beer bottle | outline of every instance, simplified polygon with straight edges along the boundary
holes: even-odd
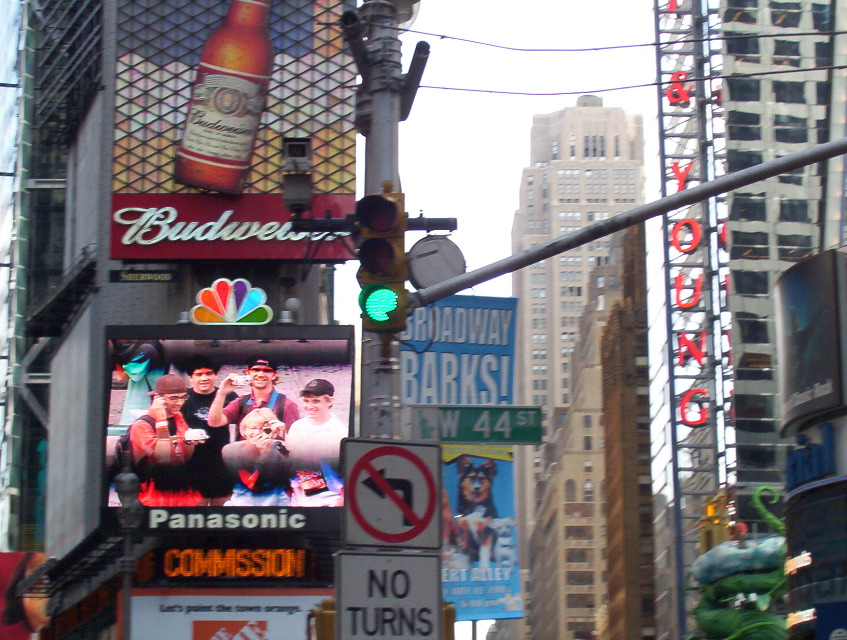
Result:
[[[175,160],[175,181],[182,184],[232,194],[241,194],[249,170],[259,122],[264,108],[273,59],[273,46],[267,29],[269,0],[232,0],[227,16],[211,34],[203,49],[192,90],[186,122]]]

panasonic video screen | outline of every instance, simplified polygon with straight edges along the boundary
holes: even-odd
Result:
[[[344,492],[339,456],[341,439],[350,435],[353,381],[353,328],[334,326],[284,326],[216,327],[184,325],[171,327],[108,327],[108,415],[105,428],[105,467],[108,507],[121,506],[114,479],[121,473],[132,472],[140,479],[138,498],[145,507],[146,529],[165,532],[195,529],[319,531],[337,531]]]

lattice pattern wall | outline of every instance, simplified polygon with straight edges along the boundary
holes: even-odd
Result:
[[[268,26],[274,43],[275,55],[266,108],[261,121],[245,193],[279,193],[283,137],[312,138],[314,193],[355,193],[355,133],[353,125],[353,89],[355,78],[351,56],[343,52],[343,43],[338,21],[345,7],[342,0],[288,0],[272,3]],[[114,193],[192,193],[198,190],[173,183],[173,162],[187,111],[191,85],[202,48],[212,29],[225,18],[229,2],[210,0],[119,0],[114,174]]]

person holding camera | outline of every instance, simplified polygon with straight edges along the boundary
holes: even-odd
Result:
[[[234,391],[237,385],[238,374],[229,374],[222,382],[209,409],[208,426],[219,427],[231,424],[240,424],[243,418],[252,410],[268,407],[276,414],[278,420],[283,423],[282,432],[283,437],[288,426],[301,417],[297,404],[275,389],[278,378],[276,368],[266,358],[255,358],[249,362],[245,372],[249,377],[250,393],[231,401],[226,400],[228,394]],[[236,434],[236,440],[242,440],[240,429]]]
[[[202,501],[202,495],[190,485],[186,464],[194,454],[194,442],[188,425],[180,412],[188,396],[185,382],[179,375],[165,374],[157,380],[154,389],[148,394],[153,398],[146,412],[131,424],[129,434],[131,457],[141,483],[139,499],[144,506],[196,506]]]
[[[226,506],[286,506],[290,505],[292,467],[289,458],[289,453],[282,440],[284,425],[269,407],[251,410],[242,420],[239,426],[242,440],[225,445],[222,451],[223,460],[234,480],[234,486],[231,498],[226,502]]]

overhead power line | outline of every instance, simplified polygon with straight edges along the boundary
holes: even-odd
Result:
[[[669,86],[672,82],[666,80],[630,85],[618,86],[614,87],[588,90],[570,91],[534,92],[456,87],[421,85],[419,89],[426,89],[506,95],[539,96],[539,97],[550,96],[583,95],[661,86]],[[764,71],[752,73],[736,73],[729,75],[720,75],[700,78],[688,76],[683,84],[702,82],[713,80],[742,79],[797,73],[806,73],[814,71],[838,70],[847,68],[847,65],[832,65],[812,68],[795,68],[780,70]]]
[[[660,41],[591,47],[575,48],[544,47],[540,48],[511,46],[425,31],[406,30],[395,27],[393,28],[408,33],[436,38],[440,40],[448,40],[485,47],[521,53],[585,53],[614,50],[651,47],[662,47],[670,45],[691,44],[713,41],[746,40],[757,40],[819,36],[818,37],[843,35],[847,34],[847,30],[824,31],[820,30],[807,31],[763,33],[734,33],[725,31],[703,38],[683,38],[678,40]],[[321,26],[337,26],[336,22],[325,22]],[[724,23],[745,25],[748,23]],[[383,28],[392,28],[382,25]],[[757,25],[751,24],[751,28]]]
[[[833,31],[814,31],[759,34],[733,34],[725,32],[706,38],[686,38],[669,41],[655,41],[647,43],[639,43],[580,48],[530,48],[516,47],[457,37],[421,31],[408,30],[409,33],[437,38],[443,40],[449,40],[508,51],[531,53],[582,53],[613,50],[663,46],[681,44],[692,44],[710,41],[745,40],[754,40],[778,38],[793,38],[811,36],[831,36],[847,34],[845,30]]]

